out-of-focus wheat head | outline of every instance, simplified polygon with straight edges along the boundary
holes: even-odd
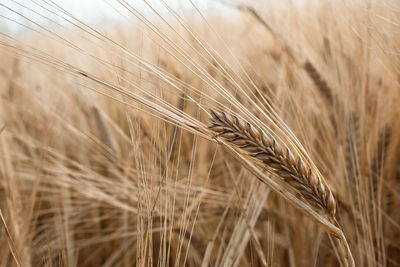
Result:
[[[85,23],[52,1],[37,1],[30,12],[24,1],[16,0],[17,6],[0,3],[1,8],[22,19],[25,31],[15,34],[0,29],[0,266],[400,266],[400,136],[399,7],[396,1],[356,1],[341,3],[326,1],[283,4],[223,2],[217,11],[203,10],[200,4],[193,3],[193,12],[174,10],[168,1],[158,1],[161,6],[147,2],[150,13],[139,12],[133,3],[126,1],[106,1],[115,11],[127,11],[133,16],[123,24],[106,27]],[[35,24],[35,18],[26,14],[33,11],[47,18],[46,23]]]

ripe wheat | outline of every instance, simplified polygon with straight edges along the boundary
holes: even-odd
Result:
[[[232,116],[224,112],[218,112],[212,111],[212,124],[209,128],[214,131],[221,137],[240,149],[252,158],[260,162],[262,167],[280,177],[293,188],[298,191],[307,202],[320,211],[325,212],[334,219],[336,210],[336,202],[330,189],[316,173],[299,157],[295,158],[288,149],[283,150],[274,139],[270,138],[259,128],[244,121],[236,116]]]

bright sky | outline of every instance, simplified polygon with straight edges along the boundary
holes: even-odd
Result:
[[[16,23],[11,21],[12,20],[25,24],[33,24],[12,11],[9,8],[21,13],[28,18],[42,25],[48,21],[40,15],[45,15],[58,22],[65,24],[61,19],[45,9],[55,10],[53,5],[52,9],[51,3],[55,3],[86,23],[95,24],[107,21],[118,21],[125,16],[129,16],[128,10],[122,6],[115,0],[0,0],[0,30],[8,30],[15,32],[22,28]],[[189,0],[165,0],[174,10],[183,11],[195,11]],[[220,2],[215,0],[193,0],[201,10],[208,9],[214,9],[222,7]],[[126,0],[132,7],[138,10],[143,14],[150,14],[151,10],[146,4],[144,0]],[[160,0],[147,0],[147,2],[154,6],[157,11],[161,12],[166,12],[166,8],[162,4]]]

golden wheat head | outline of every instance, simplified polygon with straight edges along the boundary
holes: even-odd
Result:
[[[259,128],[235,116],[230,115],[224,112],[219,112],[211,111],[212,119],[212,124],[209,128],[225,140],[231,144],[238,148],[248,156],[257,161],[262,168],[279,176],[289,185],[298,192],[307,202],[320,211],[327,213],[330,217],[335,217],[336,207],[336,202],[329,188],[310,167],[305,164],[301,157],[294,157],[288,149],[283,150],[275,140],[269,137]]]

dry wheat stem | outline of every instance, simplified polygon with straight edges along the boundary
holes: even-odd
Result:
[[[21,263],[20,257],[18,253],[17,249],[13,240],[10,232],[8,228],[4,217],[0,208],[0,221],[4,228],[6,234],[9,247],[9,248],[17,266],[20,267],[22,266]]]

